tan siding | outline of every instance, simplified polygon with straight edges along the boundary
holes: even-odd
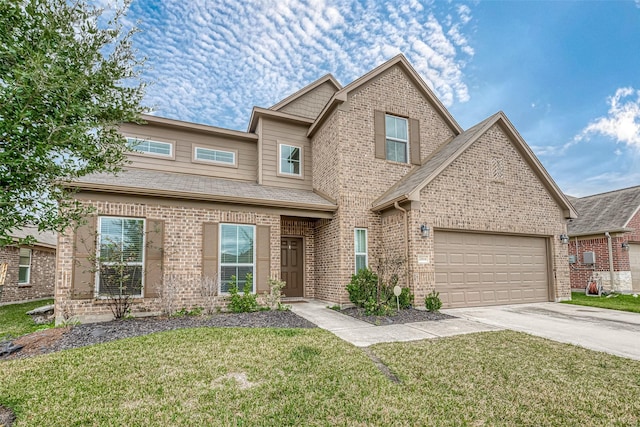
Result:
[[[335,92],[335,87],[330,82],[325,82],[310,92],[279,109],[280,111],[312,119],[316,119],[319,114]]]
[[[257,143],[253,141],[245,141],[238,139],[221,137],[194,132],[180,131],[152,125],[144,125],[124,124],[120,129],[125,135],[145,138],[175,141],[175,160],[141,155],[130,155],[131,167],[183,173],[196,174],[231,179],[250,181],[257,181]],[[232,151],[237,151],[237,168],[192,161],[193,144],[207,148],[215,148]]]
[[[262,121],[261,135],[262,139],[262,154],[263,158],[262,167],[262,182],[264,185],[302,189],[308,190],[312,190],[312,151],[310,141],[306,136],[307,128],[306,126],[291,124],[265,118]],[[294,177],[278,176],[278,143],[302,147],[303,151],[303,178]]]

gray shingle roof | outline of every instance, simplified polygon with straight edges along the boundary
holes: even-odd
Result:
[[[472,127],[460,134],[444,145],[427,159],[424,164],[412,171],[404,177],[387,192],[374,202],[374,207],[380,207],[394,200],[405,197],[424,186],[429,180],[434,178],[440,167],[448,161],[457,156],[461,150],[463,150],[467,143],[483,134],[497,118],[500,113],[497,113]]]
[[[43,246],[52,247],[57,247],[57,233],[52,232],[48,231],[39,232],[37,227],[33,226],[24,226],[20,229],[17,229],[10,232],[9,235],[14,238],[19,239],[25,238],[29,235],[34,236],[38,243],[36,246],[39,244]]]
[[[245,182],[205,176],[172,173],[152,170],[129,169],[119,173],[115,176],[111,174],[94,174],[83,177],[70,185],[90,189],[99,189],[103,191],[126,192],[145,195],[165,195],[171,197],[241,203],[266,206],[283,206],[330,211],[337,210],[335,204],[312,191],[261,185],[251,182]]]
[[[640,186],[628,188],[594,195],[585,197],[572,199],[572,202],[578,212],[578,217],[568,224],[568,235],[600,234],[606,231],[622,230],[637,210],[640,205]]]

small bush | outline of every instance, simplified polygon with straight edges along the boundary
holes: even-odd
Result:
[[[398,299],[398,301],[401,309],[407,309],[412,307],[413,305],[414,299],[414,295],[413,295],[408,287],[402,288],[402,291]]]
[[[265,290],[263,297],[263,301],[266,305],[265,309],[280,310],[287,310],[290,308],[288,305],[282,304],[281,300],[282,296],[282,289],[286,286],[286,282],[274,278],[268,279],[269,290],[268,294]]]
[[[229,291],[231,298],[228,307],[231,312],[237,313],[258,311],[260,307],[257,301],[257,295],[251,292],[253,279],[252,274],[248,273],[246,276],[246,281],[242,296],[239,292],[237,285],[237,280],[235,276],[232,276]]]
[[[359,307],[364,307],[364,304],[371,299],[375,300],[377,297],[378,275],[368,268],[358,270],[358,273],[353,275],[350,282],[346,287],[349,294],[350,301],[355,305]]]
[[[439,293],[434,290],[432,292],[425,297],[425,307],[427,311],[433,312],[437,312],[442,306],[442,302],[439,297]]]
[[[350,301],[356,306],[364,309],[366,315],[377,315],[381,316],[393,314],[397,306],[395,295],[393,293],[394,286],[397,282],[397,276],[393,275],[388,284],[383,282],[377,274],[368,268],[360,270],[357,274],[353,275],[351,281],[347,286]],[[411,308],[414,297],[408,288],[403,288],[398,300],[401,309]]]

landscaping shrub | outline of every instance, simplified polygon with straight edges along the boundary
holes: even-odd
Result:
[[[351,281],[346,287],[349,294],[350,301],[356,306],[364,309],[366,315],[388,315],[393,313],[397,305],[395,296],[392,290],[398,281],[398,274],[380,275],[368,268],[358,270],[358,273],[353,275]],[[399,300],[399,304],[402,309],[411,308],[413,301],[413,296],[408,288],[403,288]],[[388,271],[386,264],[382,271]],[[394,264],[399,264],[395,260]]]
[[[439,297],[439,293],[434,290],[432,292],[425,297],[425,307],[427,311],[433,312],[437,312],[442,307],[442,303]]]
[[[246,282],[243,290],[243,294],[240,294],[237,285],[237,280],[235,276],[232,276],[229,291],[231,298],[228,307],[231,312],[237,313],[258,311],[260,308],[257,299],[257,295],[251,292],[253,279],[251,273],[247,273],[246,278]]]

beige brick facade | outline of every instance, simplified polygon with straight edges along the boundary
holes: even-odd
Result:
[[[0,286],[0,304],[11,302],[33,300],[53,297],[54,293],[55,275],[55,267],[56,253],[54,249],[35,247],[29,247],[31,250],[31,259],[29,283],[23,284],[18,283],[19,265],[19,256],[20,248],[16,246],[8,246],[0,250],[0,264],[7,263],[7,273],[4,286]]]

